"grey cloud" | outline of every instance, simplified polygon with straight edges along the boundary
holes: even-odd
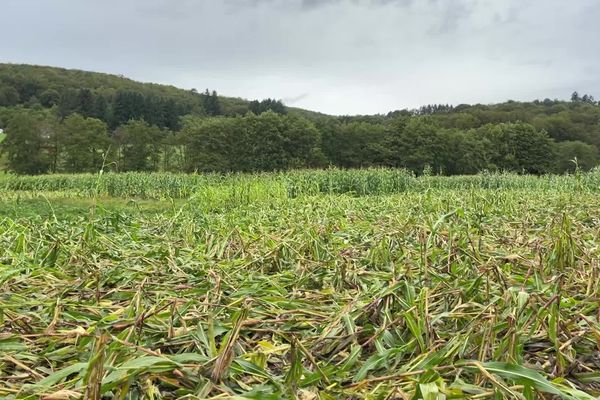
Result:
[[[302,0],[301,5],[302,3],[302,7],[307,8],[312,8],[321,6],[330,5],[335,3],[339,3],[339,0]]]
[[[89,0],[2,0],[3,32],[10,32],[9,39],[0,41],[1,61],[57,65],[126,75],[134,79],[172,84],[186,88],[213,88],[224,94],[248,98],[283,98],[297,106],[337,114],[381,112],[428,103],[494,102],[503,100],[569,96],[571,88],[600,96],[600,83],[595,72],[600,61],[600,44],[594,39],[600,35],[600,4],[595,0],[573,0],[566,8],[562,0],[333,0],[127,0],[107,0],[100,2]]]
[[[282,99],[283,102],[288,105],[292,105],[297,103],[302,100],[306,99],[309,95],[309,93],[303,93],[297,96],[287,97]]]
[[[414,0],[290,0],[286,1],[268,0],[224,0],[227,4],[250,7],[257,6],[264,4],[269,4],[271,5],[277,3],[283,7],[298,8],[308,10],[335,5],[350,6],[385,6],[389,5],[404,6],[412,4]]]
[[[434,35],[443,34],[451,31],[457,29],[461,22],[468,18],[474,10],[474,5],[466,2],[444,2],[442,8],[440,11],[440,22],[429,31]]]

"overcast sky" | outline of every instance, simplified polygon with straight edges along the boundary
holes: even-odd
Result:
[[[137,80],[171,84],[183,88],[216,89],[220,94],[251,99],[271,97],[281,99],[288,105],[335,114],[379,113],[431,103],[488,103],[508,100],[531,100],[537,98],[568,98],[573,90],[600,96],[600,0],[214,0],[0,0],[0,61],[49,65],[121,74]]]

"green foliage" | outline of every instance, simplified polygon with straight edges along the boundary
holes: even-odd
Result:
[[[60,94],[57,90],[53,89],[45,89],[40,95],[40,99],[39,99],[42,106],[49,108],[59,104],[60,98]]]
[[[228,118],[210,118],[206,119],[188,118],[183,121],[182,137],[186,147],[186,171],[267,171],[318,166],[323,164],[323,157],[320,151],[320,133],[313,124],[304,118],[278,115],[270,110],[260,115],[248,114],[242,117]]]
[[[552,171],[556,157],[554,144],[545,132],[537,130],[534,126],[524,123],[503,123],[495,125],[489,124],[478,129],[478,134],[488,139],[491,145],[490,149],[491,153],[490,157],[491,165],[494,169],[539,174],[547,173]]]
[[[128,123],[117,128],[113,137],[113,142],[115,147],[113,150],[117,152],[116,166],[117,171],[154,171],[158,170],[160,159],[160,149],[161,143],[164,137],[164,133],[157,126],[151,126],[143,121],[130,120]]]
[[[268,98],[261,101],[256,100],[249,102],[249,111],[255,113],[253,114],[259,115],[269,110],[281,115],[287,114],[287,110],[283,103],[279,100],[272,99]]]
[[[362,168],[379,165],[382,165],[385,159],[387,149],[385,145],[386,135],[386,130],[384,126],[380,124],[372,124],[365,122],[351,122],[347,123],[342,123],[330,124],[323,134],[323,150],[328,159],[335,165],[346,168]]]
[[[436,122],[429,117],[416,117],[409,120],[401,131],[395,131],[390,142],[390,148],[393,153],[391,157],[397,162],[399,166],[405,167],[417,173],[421,172],[428,166],[432,168],[436,172],[441,172],[448,169],[444,157],[449,154],[450,147],[444,130],[440,129]]]
[[[337,117],[286,107],[279,101],[271,99],[250,102],[218,96],[216,91],[187,91],[168,86],[138,83],[121,77],[103,74],[36,66],[0,64],[0,107],[0,126],[6,126],[11,115],[20,112],[56,116],[61,126],[73,114],[102,121],[107,127],[107,132],[113,152],[107,155],[111,169],[117,171],[208,171],[231,172],[267,171],[332,166],[347,168],[391,167],[408,169],[416,174],[428,173],[444,175],[473,174],[483,171],[507,171],[536,174],[573,172],[576,157],[582,169],[588,170],[599,164],[600,134],[600,107],[591,95],[575,96],[571,102],[544,99],[526,103],[510,101],[494,105],[427,105],[415,110],[397,110],[385,115]],[[75,155],[73,142],[83,143],[84,137],[69,138],[70,133],[85,137],[87,131],[68,129],[69,134],[47,137],[43,146],[31,150],[39,160],[50,159],[49,166],[35,169],[44,172],[86,172],[98,167],[97,154],[91,151]],[[90,142],[95,142],[99,136],[90,130]]]
[[[22,176],[0,176],[0,319],[3,329],[0,338],[0,397],[9,399],[128,398],[383,399],[596,399],[600,394],[598,347],[600,294],[597,236],[600,182],[600,170],[571,175],[488,174],[456,177],[420,176],[398,169],[336,170],[254,174],[208,175],[143,173]]]
[[[595,146],[578,141],[565,141],[563,142],[557,143],[557,157],[556,172],[569,172],[574,173],[577,167],[585,171],[589,170],[600,164],[599,151]]]
[[[50,144],[55,133],[53,121],[45,115],[40,113],[34,113],[21,111],[13,114],[8,121],[5,134],[6,136],[0,144],[0,151],[7,154],[7,165],[9,170],[18,174],[25,174],[34,175],[47,172],[51,165],[52,158]]]
[[[168,99],[147,95],[134,91],[119,91],[112,106],[112,118],[110,122],[111,126],[118,126],[124,124],[133,119],[143,119],[150,124],[171,129],[178,129],[179,117],[192,111],[190,104],[181,104],[172,99]],[[101,108],[101,104],[97,104],[97,108]]]
[[[19,92],[12,86],[5,86],[0,88],[0,106],[4,107],[7,106],[14,106],[18,104],[20,100]]]
[[[216,91],[210,92],[207,88],[205,92],[202,96],[202,101],[206,114],[210,116],[217,116],[222,114],[222,110],[220,102]]]
[[[196,114],[225,115],[245,114],[248,110],[248,102],[241,99],[220,97],[213,91],[208,100],[213,108],[205,113],[204,107],[206,103],[204,96],[192,91],[187,91],[170,86],[136,82],[121,76],[51,67],[28,65],[0,64],[0,107],[31,103],[32,98],[38,99],[43,107],[59,106],[62,119],[74,112],[89,117],[94,117],[102,120],[113,128],[132,119],[143,118],[151,124],[174,129],[180,116],[190,113]],[[121,99],[117,105],[119,94],[138,96],[138,99]],[[116,121],[112,115],[112,109],[120,108],[117,112]],[[137,103],[140,97],[144,100]]]
[[[104,156],[108,152],[110,145],[110,139],[107,133],[107,127],[102,121],[92,118],[86,118],[77,114],[73,114],[65,119],[61,127],[59,141],[64,158],[62,167],[65,172],[97,172],[101,170],[104,162]]]

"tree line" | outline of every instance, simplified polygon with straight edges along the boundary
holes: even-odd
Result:
[[[22,174],[70,172],[96,172],[101,168],[117,171],[265,171],[333,166],[355,168],[383,166],[408,168],[418,174],[428,170],[443,174],[469,174],[487,170],[506,170],[536,174],[574,171],[576,158],[579,169],[588,169],[598,165],[600,142],[600,106],[591,95],[574,92],[569,101],[544,99],[530,102],[509,102],[493,105],[428,105],[412,110],[399,110],[383,115],[337,117],[286,107],[278,100],[247,101],[219,96],[215,91],[184,90],[162,85],[145,84],[110,75],[43,67],[0,64],[0,126],[7,136],[0,145],[5,169]]]
[[[572,172],[576,165],[571,161],[577,158],[580,169],[589,169],[598,164],[598,151],[596,146],[576,140],[557,141],[530,123],[520,122],[489,123],[475,128],[462,129],[445,127],[440,120],[430,115],[401,115],[385,119],[383,123],[334,119],[315,122],[300,116],[276,113],[270,110],[257,115],[253,113],[231,117],[212,117],[188,115],[181,118],[177,131],[133,119],[112,129],[103,120],[74,113],[63,119],[51,110],[41,109],[35,111],[23,108],[0,109],[0,120],[8,122],[5,129],[6,137],[0,146],[5,155],[8,169],[20,174],[97,172],[101,169],[117,171],[174,171],[189,172],[204,171],[231,172],[273,171],[300,168],[320,168],[332,165],[344,168],[359,168],[380,166],[406,168],[418,174],[428,169],[439,174],[471,174],[486,170],[507,170],[535,174]]]

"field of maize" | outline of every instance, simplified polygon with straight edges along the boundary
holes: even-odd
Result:
[[[600,393],[600,170],[569,176],[527,176],[494,173],[465,177],[414,176],[402,170],[330,170],[248,175],[117,174],[23,177],[0,175],[0,398],[7,399],[425,399],[598,399]]]

